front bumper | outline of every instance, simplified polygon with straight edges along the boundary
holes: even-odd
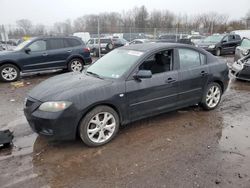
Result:
[[[56,140],[70,140],[75,139],[78,123],[80,119],[79,117],[78,119],[78,113],[73,104],[65,110],[60,112],[47,112],[41,111],[37,108],[43,103],[32,98],[28,98],[24,108],[24,113],[29,124],[32,130],[37,133],[41,135],[45,135],[46,136],[51,137]]]

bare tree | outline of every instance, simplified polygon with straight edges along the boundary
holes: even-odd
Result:
[[[17,25],[24,30],[24,33],[28,35],[29,34],[31,34],[32,26],[32,22],[30,20],[26,19],[23,19],[16,21]]]

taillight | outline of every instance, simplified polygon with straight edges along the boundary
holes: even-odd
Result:
[[[90,48],[84,48],[83,51],[86,52],[90,52]]]

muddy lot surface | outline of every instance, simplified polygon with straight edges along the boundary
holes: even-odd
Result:
[[[60,74],[52,73],[35,76],[27,76],[23,78],[24,86],[16,89],[8,83],[0,83],[0,129],[11,129],[14,133],[13,148],[0,150],[0,187],[123,187],[223,187],[227,188],[234,187],[250,188],[250,83],[232,79],[228,90],[223,97],[221,104],[216,110],[207,112],[196,106],[183,109],[134,123],[122,128],[116,138],[110,143],[102,147],[94,148],[89,148],[82,144],[80,140],[68,142],[59,142],[51,141],[32,132],[23,114],[22,108],[24,98],[27,92],[37,84],[49,77]],[[227,57],[227,61],[232,61],[232,57]]]

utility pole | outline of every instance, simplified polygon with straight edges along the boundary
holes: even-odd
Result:
[[[99,15],[98,17],[98,54],[100,59],[101,55],[101,51],[100,48],[101,50],[100,45],[100,26]]]

